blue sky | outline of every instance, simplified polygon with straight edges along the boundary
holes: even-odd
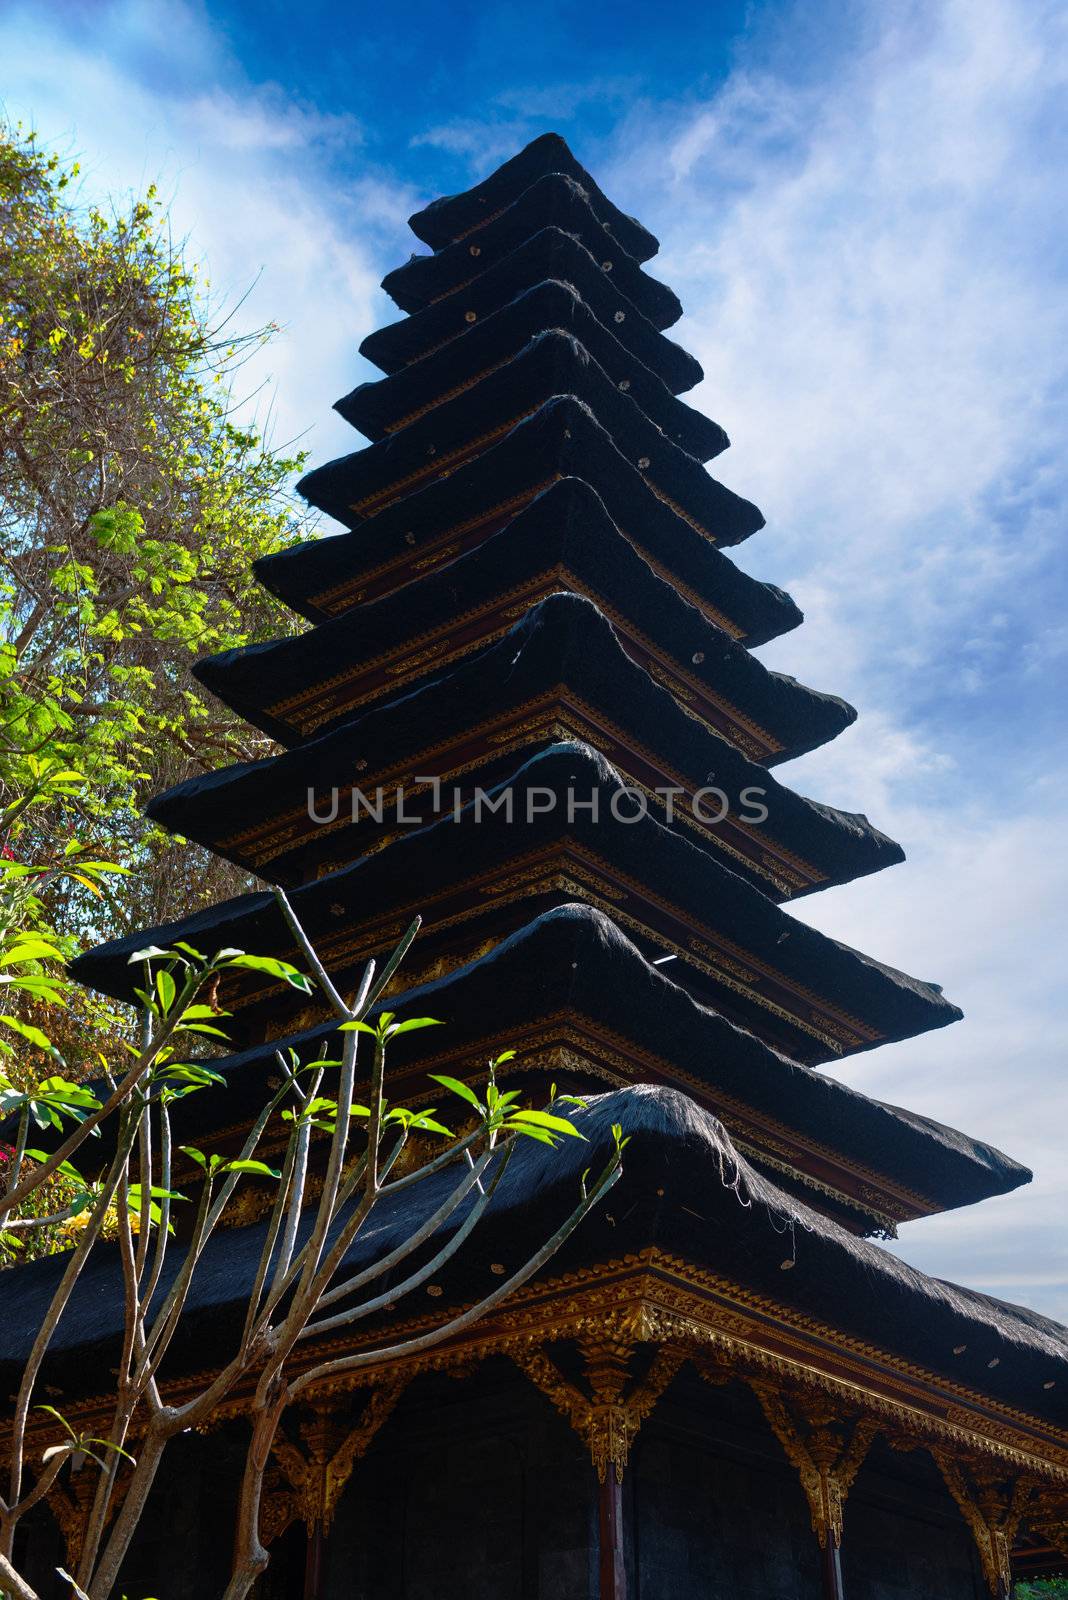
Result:
[[[1064,188],[1068,15],[1044,0],[826,0],[820,4],[502,5],[357,6],[127,0],[0,6],[0,99],[49,141],[83,159],[88,194],[131,190],[157,179],[221,299],[251,290],[242,313],[283,327],[255,375],[277,439],[302,435],[317,461],[351,446],[352,436],[327,408],[364,373],[355,349],[366,330],[396,316],[377,280],[416,246],[406,216],[436,193],[466,186],[538,132],[556,127],[619,203],[642,218],[663,240],[655,271],[679,290],[688,314],[675,333],[703,360],[707,381],[690,398],[726,426],[734,445],[716,470],[764,509],[769,526],[738,553],[747,570],[789,587],[807,612],[805,628],[761,652],[770,664],[852,699],[862,718],[840,741],[782,771],[797,788],[869,816],[906,845],[907,865],[806,903],[803,915],[835,935],[944,987],[967,1011],[956,1028],[849,1062],[841,1074],[866,1091],[965,1127],[1033,1165],[1039,1178],[1026,1192],[906,1228],[900,1249],[919,1266],[1068,1318],[1068,1197],[1064,906],[1068,884],[1065,712],[1064,398],[1068,315]]]

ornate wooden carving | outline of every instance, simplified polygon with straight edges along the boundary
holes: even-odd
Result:
[[[406,1385],[406,1380],[398,1377],[373,1389],[355,1425],[343,1432],[330,1412],[321,1410],[301,1428],[303,1447],[284,1435],[277,1439],[272,1452],[276,1465],[264,1496],[260,1535],[267,1546],[299,1518],[310,1530],[318,1526],[328,1532],[341,1496],[356,1465],[394,1409]]]
[[[844,1503],[858,1471],[880,1427],[876,1418],[846,1409],[826,1395],[798,1390],[785,1390],[752,1378],[747,1379],[786,1455],[798,1473],[809,1504],[813,1526],[822,1550],[837,1549],[841,1545]]]
[[[80,1471],[61,1474],[65,1482],[56,1481],[45,1500],[57,1523],[64,1542],[67,1564],[72,1570],[77,1566],[89,1516],[99,1480],[99,1470],[88,1470],[84,1468]]]
[[[1068,1493],[1063,1489],[1046,1488],[1038,1489],[1027,1510],[1026,1519],[1029,1530],[1045,1540],[1048,1545],[1059,1554],[1068,1559]]]
[[[672,1346],[661,1346],[643,1379],[637,1384],[630,1384],[632,1345],[585,1338],[581,1343],[588,1394],[565,1377],[556,1364],[540,1347],[515,1349],[512,1358],[559,1410],[587,1446],[601,1484],[606,1483],[610,1466],[621,1480],[632,1443],[644,1421],[686,1359],[685,1350]]]
[[[1011,1551],[1021,1522],[1037,1491],[1035,1480],[1027,1475],[1006,1475],[1003,1469],[987,1462],[977,1461],[970,1464],[934,1448],[931,1453],[976,1542],[987,1583],[996,1600],[1008,1600],[1012,1593]]]

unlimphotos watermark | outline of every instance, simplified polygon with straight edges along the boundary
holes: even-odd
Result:
[[[595,824],[608,819],[625,824],[637,823],[650,814],[652,797],[658,814],[671,824],[682,811],[704,826],[715,826],[731,820],[758,827],[768,820],[765,788],[750,785],[740,790],[734,803],[726,790],[710,782],[693,792],[681,786],[659,786],[649,790],[628,786],[582,791],[569,787],[503,785],[493,788],[446,786],[439,777],[416,775],[409,784],[389,788],[377,787],[370,793],[355,785],[347,791],[335,786],[323,793],[307,788],[307,816],[317,825],[331,825],[349,817],[354,825],[363,820],[415,826],[450,818],[456,823],[480,823],[488,817],[510,823],[530,823],[563,808],[568,822],[587,820]]]

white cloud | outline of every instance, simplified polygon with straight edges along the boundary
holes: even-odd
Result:
[[[43,8],[14,6],[0,16],[0,54],[5,62],[5,109],[36,127],[43,139],[82,156],[87,194],[95,198],[156,183],[169,199],[176,235],[188,235],[188,250],[205,265],[215,298],[226,307],[248,292],[237,318],[242,328],[281,323],[280,334],[241,373],[242,392],[256,394],[256,408],[279,444],[301,436],[319,461],[362,442],[329,408],[359,378],[358,342],[371,327],[398,314],[376,289],[381,270],[367,239],[380,227],[392,231],[412,207],[404,190],[370,174],[340,183],[334,163],[339,153],[357,151],[362,138],[358,120],[296,103],[276,86],[254,86],[245,81],[222,41],[193,6],[170,0],[165,8],[129,3],[95,9],[93,29],[77,35],[68,20]]]
[[[804,903],[805,917],[872,954],[937,981],[967,1009],[963,1025],[848,1062],[841,1074],[869,1092],[959,1124],[1036,1166],[1040,1181],[1023,1193],[908,1228],[903,1251],[922,1266],[1068,1317],[1064,1067],[1068,1012],[1061,995],[1068,860],[1062,762],[1051,747],[1056,671],[1065,654],[1061,418],[1068,316],[1061,217],[1068,16],[1045,0],[867,0],[855,42],[791,72],[792,44],[814,40],[811,7],[787,17],[773,66],[744,50],[720,90],[702,102],[662,107],[639,101],[606,147],[617,157],[597,178],[665,240],[657,271],[679,289],[689,312],[677,335],[700,355],[709,377],[694,399],[727,426],[735,441],[721,474],[764,507],[770,526],[737,555],[745,567],[791,587],[807,611],[806,626],[763,653],[773,663],[858,702],[862,721],[829,748],[785,769],[788,782],[871,817],[907,846],[907,865]],[[307,429],[318,460],[355,442],[325,407],[357,378],[355,349],[364,331],[396,315],[374,288],[417,198],[368,167],[336,177],[335,158],[360,142],[359,122],[296,104],[279,89],[250,86],[201,12],[178,0],[152,5],[101,5],[78,36],[42,8],[8,7],[0,21],[9,109],[88,154],[96,188],[139,187],[161,175],[217,289],[233,294],[256,280],[245,315],[286,324],[262,368],[273,373],[278,438]],[[500,120],[449,123],[413,141],[467,156],[479,174],[537,130],[524,119],[599,91],[595,80],[534,98],[502,86]]]
[[[1040,1177],[1029,1191],[906,1229],[902,1251],[923,1267],[1068,1316],[1068,1238],[1065,1234],[1068,1010],[1062,997],[1068,813],[1062,793],[1067,764],[1048,743],[1058,690],[1048,677],[1064,650],[1063,469],[1059,445],[1068,342],[1063,243],[1055,247],[1065,135],[1057,114],[1068,69],[1065,16],[1016,0],[940,0],[936,6],[870,8],[861,46],[795,83],[742,55],[736,69],[708,102],[635,118],[620,133],[616,171],[601,181],[664,240],[657,271],[679,290],[689,313],[677,334],[703,360],[707,381],[694,396],[736,439],[721,475],[764,508],[770,526],[737,555],[747,569],[789,586],[807,611],[806,627],[761,653],[772,663],[856,700],[862,721],[831,747],[785,769],[785,779],[827,800],[864,812],[907,846],[908,865],[805,903],[800,914],[847,942],[941,984],[967,1011],[956,1028],[845,1063],[840,1074],[866,1091],[965,1127],[1033,1165]]]

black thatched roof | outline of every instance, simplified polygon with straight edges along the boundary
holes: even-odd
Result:
[[[625,458],[643,474],[655,493],[670,500],[703,536],[722,547],[741,542],[765,524],[759,509],[714,480],[694,458],[671,442],[644,414],[628,394],[619,390],[575,337],[560,330],[549,329],[532,338],[513,358],[462,393],[375,444],[315,470],[302,480],[300,490],[321,509],[347,508],[344,519],[354,526],[488,447],[556,394],[573,394],[591,408]]]
[[[658,330],[672,326],[683,312],[675,292],[645,272],[618,242],[607,238],[580,184],[562,174],[549,174],[534,181],[527,189],[480,229],[477,237],[446,246],[433,255],[415,255],[384,278],[381,286],[403,311],[414,312],[465,287],[483,271],[501,261],[534,233],[552,225],[577,237],[601,264],[601,270],[610,275],[622,295]]]
[[[611,1147],[613,1124],[629,1136],[623,1179],[559,1253],[545,1274],[580,1269],[655,1245],[803,1315],[1059,1426],[1068,1425],[1068,1331],[1048,1319],[922,1274],[875,1244],[860,1239],[775,1186],[745,1162],[716,1118],[676,1091],[644,1084],[596,1097],[576,1118],[587,1141],[568,1140],[555,1152],[533,1144],[517,1152],[480,1227],[438,1281],[437,1312],[485,1293],[497,1282],[491,1262],[513,1271],[574,1207],[581,1171],[599,1169]],[[215,1234],[197,1271],[182,1337],[172,1350],[169,1369],[210,1366],[228,1353],[264,1236],[264,1223]],[[121,1274],[115,1246],[103,1246],[93,1255],[57,1333],[43,1376],[67,1398],[95,1390],[94,1373],[106,1371],[121,1319]],[[0,1275],[0,1319],[5,1329],[5,1376],[10,1391],[65,1262],[53,1256]],[[349,1253],[348,1266],[358,1268],[393,1248],[441,1203],[453,1177],[447,1172],[385,1202]],[[160,1293],[165,1292],[182,1256],[174,1249]],[[401,1312],[420,1313],[427,1305],[422,1296]]]
[[[673,394],[683,393],[701,381],[704,372],[694,356],[658,330],[626,299],[590,252],[577,238],[557,227],[543,228],[465,286],[462,294],[453,295],[369,334],[360,345],[361,354],[387,373],[394,373],[459,337],[532,285],[551,279],[569,284],[602,324],[653,373],[659,376]]]
[[[673,690],[688,708],[761,763],[778,764],[830,740],[855,719],[855,710],[837,697],[819,693],[769,669],[721,629],[712,624],[654,572],[615,527],[597,493],[579,478],[555,481],[502,529],[462,558],[380,600],[354,608],[304,634],[235,649],[199,660],[193,670],[202,683],[247,720],[258,723],[266,716],[304,733],[440,673],[444,662],[457,660],[505,631],[520,599],[537,600],[548,590],[571,589],[596,601],[612,616],[625,650],[662,680],[665,669],[674,669]]]
[[[666,580],[679,588],[702,613],[753,646],[799,625],[802,613],[782,590],[747,576],[653,492],[642,473],[623,456],[587,406],[573,396],[554,396],[476,459],[380,511],[371,521],[358,522],[347,510],[345,464],[323,467],[305,487],[316,506],[341,520],[356,523],[355,533],[305,543],[257,561],[254,572],[270,591],[314,621],[391,592],[420,577],[435,558],[443,564],[487,538],[528,501],[560,478],[576,477],[592,486],[616,525]]]
[[[427,1093],[427,1038],[449,1063],[446,1069],[463,1078],[482,1069],[488,1054],[510,1045],[519,1046],[518,1070],[544,1075],[541,1053],[524,1044],[533,1029],[553,1033],[566,1018],[569,1037],[608,1041],[615,1055],[633,1058],[636,1069],[653,1082],[682,1083],[748,1143],[788,1156],[798,1171],[841,1187],[855,1169],[870,1183],[922,1198],[924,1212],[949,1209],[1013,1190],[1032,1176],[1025,1168],[990,1146],[937,1122],[885,1104],[784,1056],[700,1002],[667,975],[679,968],[655,966],[609,917],[587,905],[571,903],[535,917],[489,952],[441,978],[416,984],[380,1004],[405,1016],[431,1014],[444,1024],[440,1034],[399,1036],[390,1049],[390,1094],[402,1103]],[[199,1140],[221,1128],[248,1127],[263,1107],[278,1048],[292,1049],[304,1062],[337,1052],[335,1024],[327,1023],[211,1062],[226,1079],[226,1089],[196,1095],[174,1107],[175,1143]],[[419,960],[422,945],[417,943],[408,965]],[[108,1155],[106,1136],[101,1142],[102,1160]]]
[[[462,766],[464,783],[484,783],[513,769],[514,759],[499,769],[507,741],[500,730],[519,725],[540,706],[547,728],[566,713],[572,721],[595,719],[603,731],[596,741],[620,770],[648,787],[677,781],[692,794],[713,782],[728,793],[736,817],[746,789],[760,788],[769,815],[759,829],[738,832],[729,816],[720,827],[701,828],[685,810],[678,824],[711,850],[721,849],[730,833],[733,866],[772,892],[787,896],[829,883],[846,881],[903,859],[900,849],[861,816],[837,811],[797,795],[677,706],[672,696],[627,657],[608,621],[591,601],[560,592],[535,605],[497,642],[401,699],[379,705],[281,756],[235,765],[190,780],[154,798],[147,810],[154,820],[213,849],[247,858],[255,848],[260,866],[289,873],[316,860],[352,859],[377,825],[362,814],[354,833],[308,826],[308,794],[358,782],[367,795],[406,771],[447,778]],[[261,822],[291,818],[283,831],[272,834],[269,851],[252,839]],[[536,748],[548,740],[535,733],[517,733],[509,748]],[[263,716],[259,723],[275,736],[294,737],[287,725]],[[581,717],[566,708],[585,707]]]
[[[538,137],[481,182],[461,193],[436,199],[408,220],[414,234],[437,251],[477,231],[540,178],[559,173],[573,180],[583,189],[593,212],[605,232],[617,239],[628,253],[641,263],[657,253],[658,241],[640,222],[620,211],[604,193],[559,135],[550,132]]]
[[[475,324],[462,339],[451,343],[392,376],[361,385],[335,405],[342,416],[371,440],[378,440],[462,389],[469,389],[486,373],[519,352],[528,341],[547,329],[561,329],[577,339],[617,388],[628,395],[666,437],[700,461],[707,461],[727,448],[729,441],[724,430],[697,410],[674,397],[660,378],[646,367],[592,312],[571,285],[552,279],[527,288],[503,308]]]
[[[533,857],[540,864],[522,898],[531,910],[572,900],[584,889],[564,869],[572,853],[603,868],[605,892],[650,941],[651,953],[666,953],[657,931],[684,959],[679,981],[710,993],[719,1008],[810,1065],[946,1025],[962,1015],[937,989],[859,954],[791,917],[715,858],[647,815],[628,822],[635,809],[617,772],[587,746],[563,743],[536,756],[502,782],[510,810],[490,810],[475,802],[432,826],[402,833],[389,847],[291,891],[302,925],[341,988],[383,938],[359,938],[359,928],[424,914],[432,954],[439,922],[466,949],[495,935],[504,885]],[[274,897],[262,893],[224,902],[203,913],[111,942],[78,959],[76,976],[120,998],[129,999],[141,976],[127,958],[146,943],[169,946],[182,939],[198,945],[208,933],[216,948],[230,947],[297,960]],[[242,1032],[273,1023],[306,1003],[292,991],[259,982],[249,988],[255,999],[234,1021]],[[541,864],[546,853],[558,863],[559,879],[546,884]]]

